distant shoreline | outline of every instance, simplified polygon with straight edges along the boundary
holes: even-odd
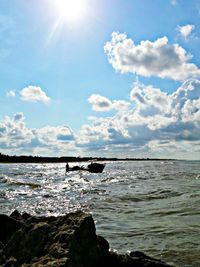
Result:
[[[151,158],[116,158],[96,157],[69,157],[71,156],[63,157],[49,157],[29,156],[14,156],[4,155],[0,153],[0,163],[59,163],[74,162],[78,162],[97,161],[171,161],[175,159],[169,159]]]

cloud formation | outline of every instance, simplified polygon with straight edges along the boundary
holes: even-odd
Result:
[[[88,99],[89,103],[92,105],[92,109],[95,111],[100,112],[111,111],[109,110],[115,109],[119,111],[122,110],[126,109],[129,107],[130,103],[126,101],[122,100],[116,100],[112,101],[105,97],[98,94],[92,94]]]
[[[61,147],[64,143],[74,141],[74,135],[70,127],[69,127],[65,125],[61,126],[46,126],[42,128],[36,129],[33,130],[35,140],[36,138],[40,144],[41,145],[45,145],[49,146],[50,145],[57,146],[61,145]]]
[[[46,126],[42,128],[34,129],[28,129],[25,123],[25,118],[23,113],[16,113],[12,118],[7,116],[0,122],[0,143],[1,151],[10,151],[15,152],[15,154],[22,152],[26,152],[29,154],[36,154],[40,152],[40,151],[45,152],[49,155],[53,155],[55,153],[59,155],[68,153],[67,152],[75,149],[74,145],[75,137],[74,133],[67,125],[57,126]]]
[[[200,69],[194,64],[188,62],[192,58],[191,54],[187,53],[186,50],[176,43],[172,45],[168,43],[168,37],[163,37],[158,39],[153,42],[148,40],[142,41],[137,46],[132,39],[128,38],[126,34],[124,33],[113,32],[111,41],[107,42],[104,47],[104,50],[108,57],[109,62],[113,67],[114,69],[123,73],[130,72],[139,75],[147,77],[154,76],[162,78],[167,78],[181,81],[185,80],[189,78],[195,78],[200,76]]]
[[[24,113],[16,113],[13,117],[13,118],[6,116],[4,119],[0,124],[0,145],[1,149],[6,148],[15,148],[23,146],[29,143],[30,143],[31,140],[33,136],[31,130],[27,129],[24,122],[25,118],[23,114]]]
[[[16,95],[16,94],[15,90],[11,90],[7,92],[6,95],[8,97],[15,97]]]
[[[178,28],[177,28],[181,36],[185,39],[186,39],[190,36],[192,32],[195,28],[195,25],[188,24],[184,26],[178,26]]]
[[[197,151],[192,155],[200,156],[200,80],[192,79],[183,83],[174,93],[170,94],[163,92],[160,88],[156,88],[151,85],[147,86],[137,83],[135,83],[130,93],[130,98],[133,106],[121,113],[116,113],[114,117],[100,118],[93,118],[92,124],[83,126],[77,140],[78,146],[83,147],[89,150],[94,150],[103,153],[122,153],[125,151],[126,155],[143,155],[146,153],[153,156],[166,155],[172,158],[177,156],[186,155],[188,148],[192,150],[194,145]]]
[[[116,110],[115,116],[99,117],[90,117],[90,122],[82,126],[81,130],[76,136],[69,126],[65,125],[55,126],[46,126],[41,128],[29,129],[26,125],[23,113],[17,113],[11,118],[6,116],[0,123],[0,146],[2,152],[11,151],[15,151],[16,154],[22,151],[28,154],[56,155],[65,155],[71,153],[79,153],[87,155],[93,155],[120,156],[140,157],[146,155],[150,157],[188,157],[188,151],[192,151],[193,158],[200,158],[200,80],[195,79],[191,79],[182,83],[173,93],[169,94],[151,85],[146,85],[135,83],[130,92],[130,105],[128,109]],[[108,103],[110,107],[117,102],[98,96],[94,102],[98,106],[98,101]]]
[[[95,111],[110,111],[112,108],[112,102],[107,98],[98,94],[92,94],[88,99],[89,103],[92,104],[92,109]]]
[[[49,103],[50,101],[50,99],[46,94],[40,87],[34,86],[30,86],[26,87],[20,91],[21,100],[31,102],[38,102]]]

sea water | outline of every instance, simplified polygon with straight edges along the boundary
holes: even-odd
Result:
[[[116,162],[107,162],[103,173],[95,174],[81,171],[65,173],[65,164],[0,164],[0,213],[9,214],[15,209],[35,215],[61,215],[81,209],[92,214],[96,224],[97,234],[104,236],[109,241],[111,249],[116,250],[120,253],[135,250],[143,251],[149,255],[180,267],[200,267],[200,261],[200,162],[196,161],[120,161]]]

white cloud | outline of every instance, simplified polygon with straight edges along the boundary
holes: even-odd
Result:
[[[128,109],[130,105],[130,103],[126,101],[122,100],[114,100],[112,104],[113,108],[120,111],[123,111]]]
[[[0,124],[0,147],[3,148],[14,148],[23,146],[29,143],[30,143],[31,140],[33,136],[31,130],[27,129],[24,122],[25,117],[24,117],[23,113],[16,113],[13,118],[6,116],[2,122]]]
[[[25,150],[29,154],[36,154],[40,151],[47,151],[46,155],[55,155],[55,153],[58,155],[66,154],[68,150],[69,151],[75,151],[75,136],[72,130],[67,125],[59,126],[46,126],[42,128],[34,129],[30,129],[26,127],[25,122],[25,118],[23,113],[17,113],[12,117],[14,118],[6,117],[0,122],[0,145],[1,151],[9,151],[13,154],[13,148],[16,154],[17,151],[24,153]]]
[[[131,100],[137,103],[137,111],[138,109],[141,111],[139,112],[143,114],[144,118],[146,113],[148,115],[161,114],[162,112],[169,113],[170,109],[170,105],[171,101],[169,95],[168,97],[167,93],[163,92],[158,88],[154,88],[153,86],[147,86],[141,85],[136,82],[133,87],[131,91],[130,96]]]
[[[191,54],[187,53],[184,48],[183,48],[177,44],[169,45],[167,37],[160,38],[153,42],[146,40],[135,46],[133,39],[128,39],[126,34],[121,34],[117,32],[113,32],[111,41],[106,43],[104,47],[104,50],[108,57],[110,63],[114,69],[123,73],[129,72],[146,77],[155,76],[162,78],[168,78],[176,80],[186,80],[184,79],[199,77],[200,75],[200,69],[194,64],[187,62],[192,58]]]
[[[20,113],[16,113],[13,118],[13,121],[16,122],[20,122],[21,120],[21,122],[25,120],[24,114],[21,112]]]
[[[66,125],[63,125],[59,126],[46,126],[41,128],[35,129],[32,130],[34,136],[29,145],[32,149],[33,153],[36,154],[42,151],[45,152],[45,150],[47,155],[54,155],[55,157],[55,154],[60,155],[65,155],[68,153],[72,153],[76,150],[75,145],[75,136],[72,130]]]
[[[36,137],[40,144],[47,145],[53,145],[57,146],[58,144],[58,143],[62,146],[65,142],[69,142],[74,141],[74,135],[72,131],[68,126],[64,125],[65,126],[46,126],[42,128],[36,129],[32,132],[34,132],[35,139]]]
[[[23,113],[17,113],[11,118],[6,116],[0,123],[0,143],[1,151],[25,151],[29,154],[46,153],[46,155],[59,155],[74,154],[78,151],[87,155],[88,152],[94,156],[98,155],[122,157],[123,156],[130,156],[135,157],[145,155],[157,157],[166,157],[175,158],[175,157],[200,158],[200,80],[194,79],[190,79],[185,82],[171,94],[164,92],[159,88],[151,86],[135,83],[130,93],[130,99],[131,103],[128,109],[116,110],[115,116],[107,117],[91,117],[88,124],[83,125],[79,133],[76,136],[69,126],[65,125],[55,126],[47,126],[36,129],[29,129],[25,124],[25,119]],[[112,107],[116,102],[114,101],[108,101]],[[106,99],[97,97],[97,100],[102,99]],[[94,103],[98,104],[98,100]]]
[[[95,111],[110,111],[112,108],[112,102],[107,98],[98,94],[92,94],[88,99],[89,103],[93,104],[92,105],[92,109]]]
[[[101,112],[109,111],[113,109],[115,109],[119,111],[128,109],[128,108],[130,104],[129,102],[122,100],[116,100],[112,101],[105,97],[98,94],[92,94],[88,99],[89,103],[92,104],[92,108],[94,111]]]
[[[172,105],[171,103],[172,114],[177,117],[184,122],[192,122],[199,121],[200,119],[200,105],[199,107],[200,99],[200,81],[198,80],[189,80],[185,82],[177,89],[177,91],[172,94]]]
[[[184,39],[186,39],[190,36],[192,32],[195,28],[195,25],[187,24],[189,25],[182,26],[178,26],[178,28],[177,28],[179,32]]]
[[[172,94],[168,94],[160,89],[152,86],[147,86],[135,83],[131,91],[130,96],[132,103],[132,108],[120,113],[117,112],[115,116],[104,118],[91,118],[90,125],[84,125],[78,136],[77,145],[88,150],[101,153],[107,153],[110,157],[111,151],[132,156],[141,155],[142,152],[152,156],[181,157],[181,152],[184,145],[185,149],[183,155],[189,157],[193,155],[189,152],[193,150],[193,144],[198,145],[194,157],[200,157],[200,81],[193,79],[185,82]]]
[[[136,83],[133,88],[131,92],[131,99],[136,103],[136,107],[132,111],[133,116],[129,116],[129,120],[130,120],[132,124],[138,124],[139,120],[141,124],[145,124],[149,129],[154,130],[159,130],[173,126],[177,125],[177,129],[180,127],[184,128],[185,127],[187,128],[189,124],[195,123],[197,126],[200,121],[200,80],[188,80],[181,85],[174,93],[170,94],[163,92],[158,88],[156,88],[149,86],[140,85]],[[140,90],[140,93],[137,92]]]
[[[40,87],[34,86],[28,86],[21,90],[20,94],[23,101],[34,102],[40,102],[49,103],[50,101],[50,99],[46,94]]]
[[[8,97],[15,97],[16,95],[16,94],[15,90],[11,90],[7,92],[6,95]]]
[[[94,123],[95,124],[91,126],[89,125],[83,125],[79,135],[77,141],[79,145],[85,145],[86,143],[86,146],[90,144],[94,147],[100,144],[104,145],[105,141],[109,139],[107,129],[107,125],[105,121],[103,124],[103,120],[99,125]],[[97,121],[98,120],[94,121],[97,122]]]

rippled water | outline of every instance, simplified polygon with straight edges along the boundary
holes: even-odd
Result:
[[[131,162],[107,162],[103,174],[93,174],[85,172],[72,172],[65,175],[65,164],[0,164],[0,213],[9,214],[15,209],[39,215],[58,215],[79,209],[92,213],[96,223],[97,233],[103,236],[109,241],[111,248],[123,253],[129,250],[140,250],[180,267],[200,267],[200,261],[200,162],[190,161],[135,161]]]

